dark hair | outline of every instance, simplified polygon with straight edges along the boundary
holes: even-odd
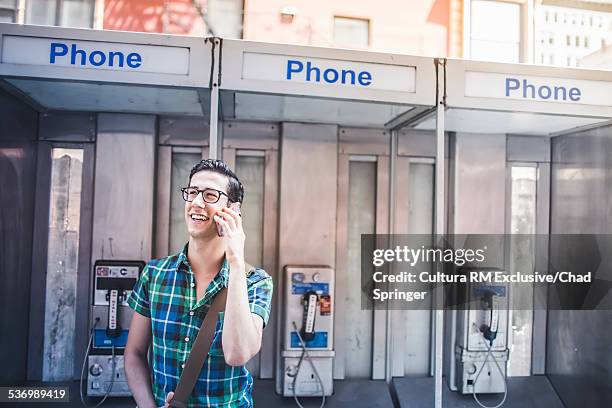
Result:
[[[204,159],[195,165],[191,170],[189,178],[189,186],[193,175],[201,171],[211,171],[228,177],[227,196],[228,194],[230,202],[243,202],[244,194],[244,187],[236,175],[225,162],[217,159]]]

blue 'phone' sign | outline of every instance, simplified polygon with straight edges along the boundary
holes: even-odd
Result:
[[[49,64],[55,64],[60,61],[69,61],[70,65],[81,66],[106,67],[112,67],[138,69],[142,64],[142,57],[139,53],[135,52],[126,53],[121,51],[111,51],[93,50],[88,52],[84,49],[80,49],[75,42],[69,45],[61,42],[51,42],[49,52]]]

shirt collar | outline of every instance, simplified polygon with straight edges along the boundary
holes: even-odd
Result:
[[[192,274],[193,272],[189,263],[187,255],[188,253],[188,247],[189,243],[186,243],[183,248],[178,254],[178,270],[182,270],[188,273],[188,274]],[[225,257],[218,273],[214,279],[221,279],[223,286],[227,287],[229,280],[229,263]],[[180,267],[183,266],[183,268]]]

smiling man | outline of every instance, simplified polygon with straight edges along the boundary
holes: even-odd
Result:
[[[184,213],[190,240],[178,254],[149,262],[145,268],[128,301],[134,312],[125,353],[125,371],[132,394],[140,408],[168,406],[203,320],[215,297],[224,288],[228,288],[225,312],[219,314],[213,341],[187,405],[191,407],[253,407],[252,394],[253,378],[244,365],[260,350],[263,329],[269,319],[273,286],[271,277],[262,269],[247,267],[244,258],[245,235],[239,210],[244,194],[243,186],[226,164],[219,160],[208,159],[196,164],[191,171],[188,186],[180,190],[185,203]],[[149,367],[147,355],[152,342],[152,367]],[[224,230],[221,237],[218,229]]]

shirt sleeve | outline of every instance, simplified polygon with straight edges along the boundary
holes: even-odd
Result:
[[[136,312],[146,317],[150,317],[149,283],[150,279],[150,272],[147,264],[143,270],[130,295],[127,301],[128,305]]]
[[[264,328],[267,324],[270,316],[273,290],[273,282],[270,276],[266,275],[266,277],[254,283],[248,287],[248,298],[251,312],[262,317],[264,324]]]

